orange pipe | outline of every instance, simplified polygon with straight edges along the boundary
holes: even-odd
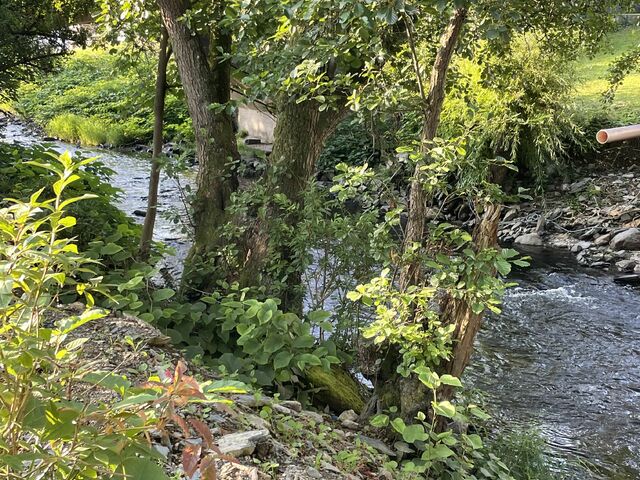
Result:
[[[619,141],[628,140],[628,139],[640,137],[640,124],[636,125],[633,125],[622,127],[607,129],[603,129],[597,132],[596,139],[600,144],[604,144]]]

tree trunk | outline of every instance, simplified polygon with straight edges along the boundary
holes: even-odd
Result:
[[[199,163],[197,178],[197,190],[193,206],[193,216],[195,225],[194,242],[185,264],[182,283],[182,292],[190,296],[210,291],[214,288],[221,272],[215,270],[218,263],[221,244],[221,228],[227,221],[227,209],[232,193],[238,188],[233,162],[239,158],[231,116],[226,110],[214,111],[210,106],[226,104],[230,101],[231,66],[229,59],[222,56],[229,53],[231,48],[231,33],[217,26],[209,39],[191,29],[182,19],[190,4],[185,0],[158,0],[162,17],[170,37],[194,129],[196,144],[196,156]],[[225,2],[217,3],[216,18],[218,25],[224,16]]]
[[[161,166],[159,159],[162,152],[165,102],[167,87],[167,67],[171,52],[169,47],[168,34],[163,25],[161,32],[154,102],[154,118],[153,145],[147,207],[141,238],[139,255],[142,260],[146,260],[149,256],[157,212],[159,183]]]
[[[404,252],[410,251],[415,243],[422,244],[426,233],[426,218],[428,197],[423,187],[421,167],[428,161],[431,144],[436,135],[440,121],[440,117],[445,97],[446,77],[456,45],[465,22],[467,12],[465,8],[456,8],[451,16],[447,28],[441,35],[439,47],[431,70],[428,92],[424,93],[422,75],[419,65],[413,35],[413,28],[408,18],[405,19],[420,94],[422,98],[423,122],[421,137],[421,159],[416,163],[413,178],[410,185],[408,219],[403,242]],[[430,393],[413,374],[406,378],[397,373],[396,369],[401,361],[398,349],[391,346],[385,355],[371,403],[379,403],[382,407],[399,406],[402,417],[408,421],[413,421],[418,411],[429,411]],[[424,273],[418,258],[402,266],[397,286],[401,290],[406,290],[409,286],[424,284]],[[424,319],[415,319],[415,321],[424,321]],[[365,411],[372,409],[370,405]]]
[[[410,189],[408,219],[404,239],[404,247],[405,251],[410,249],[414,243],[421,243],[425,236],[427,204],[428,199],[422,184],[421,167],[427,162],[432,142],[436,135],[440,121],[440,117],[445,97],[446,77],[457,42],[465,22],[467,12],[465,8],[458,8],[453,12],[447,27],[440,40],[440,46],[432,67],[428,93],[423,100],[424,118],[421,139],[421,149],[422,159],[416,163]],[[402,269],[398,283],[401,289],[405,289],[410,285],[420,284],[421,268],[418,260],[410,262]],[[422,85],[421,74],[417,65],[417,60],[414,61],[420,87]]]
[[[335,130],[348,111],[342,104],[336,109],[319,110],[320,104],[314,101],[306,101],[296,104],[295,99],[287,98],[280,103],[277,114],[277,121],[274,133],[274,143],[269,165],[268,180],[274,191],[285,194],[299,209],[303,206],[304,192],[316,171],[316,164],[326,140]],[[250,245],[243,270],[244,284],[254,282],[267,259],[269,235],[269,223],[277,214],[273,212],[267,222],[259,222],[249,241]],[[293,271],[287,277],[285,290],[281,296],[283,310],[302,313],[303,292],[301,288],[301,271]],[[277,212],[290,228],[295,228],[300,220],[298,213]],[[293,252],[285,245],[278,249],[278,253],[287,266],[293,261]]]

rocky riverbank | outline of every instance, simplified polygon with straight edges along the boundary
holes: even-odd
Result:
[[[285,401],[263,395],[246,393],[225,395],[227,403],[186,405],[179,413],[190,423],[203,422],[211,431],[214,451],[219,455],[216,464],[217,480],[265,480],[271,478],[286,480],[324,480],[393,479],[392,473],[384,469],[384,463],[397,454],[383,442],[375,437],[374,428],[358,424],[358,416],[352,411],[342,412],[339,416],[319,410],[307,410],[298,401]],[[164,376],[179,364],[186,366],[184,374],[202,381],[219,379],[217,373],[196,363],[186,361],[179,352],[170,345],[170,339],[149,324],[133,317],[110,316],[90,323],[77,330],[71,339],[88,338],[83,348],[83,360],[92,362],[92,369],[126,375],[133,384],[143,384],[150,375]],[[204,456],[208,449],[200,443],[203,439],[187,437],[181,425],[169,426],[169,432],[150,436],[150,441],[163,459],[163,467],[173,479],[197,478],[184,474],[183,455],[186,446],[200,445],[197,450]],[[111,395],[110,391],[98,392],[91,390],[91,400]],[[62,309],[68,310],[83,309],[83,305],[76,304]]]
[[[529,246],[545,246],[568,249],[576,255],[579,263],[586,266],[605,269],[615,273],[637,274],[640,279],[640,164],[618,171],[586,171],[573,182],[558,182],[548,187],[545,194],[528,202],[506,208],[499,231],[500,242]]]

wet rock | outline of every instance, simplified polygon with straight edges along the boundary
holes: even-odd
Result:
[[[631,259],[624,259],[626,260],[621,260],[617,262],[615,264],[619,271],[624,272],[633,272],[636,266],[636,261]]]
[[[509,209],[506,213],[503,219],[503,221],[508,222],[514,219],[518,216],[518,210],[514,208],[515,209]]]
[[[592,243],[587,241],[582,241],[577,243],[571,247],[571,252],[576,253],[589,249],[592,245]]]
[[[612,249],[617,250],[640,250],[640,229],[636,228],[629,228],[615,235],[611,240],[610,245]]]
[[[140,217],[146,217],[146,211],[144,210],[137,209],[133,211],[133,215]]]
[[[164,445],[154,444],[153,447],[160,455],[166,459],[169,455],[170,453],[170,449]]]
[[[373,438],[362,435],[359,435],[356,437],[379,452],[383,454],[387,455],[391,457],[396,457],[396,452],[389,447],[382,441],[378,439]]]
[[[535,233],[528,233],[530,234],[519,235],[515,240],[515,244],[534,246],[542,246],[544,243],[542,239],[539,234]]]
[[[255,451],[257,444],[266,441],[270,436],[269,430],[264,429],[256,430],[241,432],[225,435],[218,440],[218,446],[222,453],[233,456],[238,457],[250,455]]]

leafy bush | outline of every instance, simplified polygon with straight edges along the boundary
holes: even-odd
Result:
[[[175,408],[190,402],[223,402],[219,392],[244,392],[237,382],[198,383],[185,375],[185,367],[179,363],[174,374],[151,378],[148,384],[136,388],[124,377],[111,372],[94,371],[90,363],[84,368],[79,361],[86,338],[69,339],[69,335],[87,323],[104,316],[106,312],[95,308],[92,292],[98,281],[82,282],[76,277],[80,272],[89,273],[95,262],[78,253],[77,245],[64,232],[76,225],[76,219],[66,213],[65,208],[79,201],[84,197],[63,198],[63,190],[82,178],[77,173],[93,159],[74,163],[68,153],[39,167],[53,173],[53,199],[41,201],[44,188],[32,194],[27,202],[9,201],[9,206],[0,209],[0,377],[0,477],[10,479],[39,478],[61,479],[122,478],[168,478],[156,461],[159,455],[146,439],[152,430],[165,432],[169,424],[181,426],[187,439],[193,437],[188,424]],[[185,469],[192,476],[199,468],[202,478],[215,478],[215,454],[206,455],[200,462],[200,448],[185,446]],[[78,315],[64,315],[57,306],[63,287],[75,289],[87,302],[87,308]],[[211,432],[203,422],[191,422],[197,436],[211,449]],[[111,390],[116,394],[111,401],[94,400],[87,392],[97,386]],[[84,390],[87,398],[77,395]]]
[[[65,140],[91,145],[109,144],[115,146],[137,142],[148,142],[152,136],[153,126],[154,62],[145,56],[138,56],[135,64],[127,64],[116,55],[100,50],[88,50],[78,50],[63,62],[58,72],[49,76],[38,83],[21,86],[15,107],[19,114],[46,128],[49,134]],[[167,95],[165,116],[166,136],[169,140],[192,137],[190,130],[190,119],[185,105],[178,91],[170,90]]]

